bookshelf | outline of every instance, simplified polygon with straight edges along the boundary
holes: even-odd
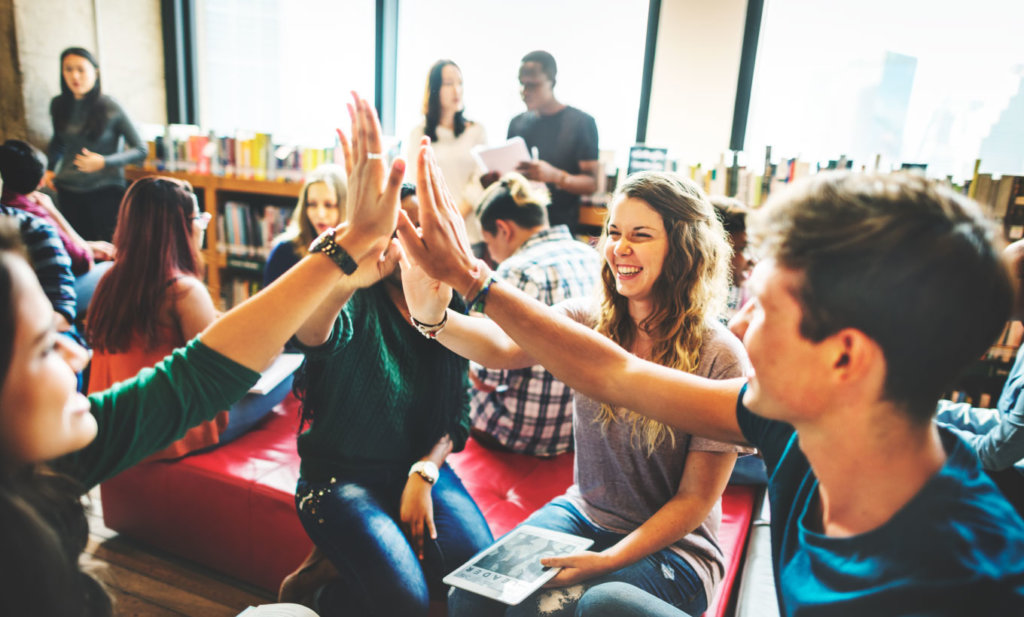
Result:
[[[229,293],[236,280],[248,282],[250,289],[256,287],[262,279],[262,262],[266,255],[256,255],[243,259],[230,258],[223,234],[225,228],[225,213],[229,203],[247,204],[256,209],[264,209],[268,206],[289,210],[295,206],[301,187],[301,183],[246,179],[182,172],[160,171],[137,168],[126,168],[126,177],[131,181],[150,176],[172,177],[190,182],[203,209],[213,217],[206,233],[206,241],[202,252],[206,266],[206,284],[214,301],[221,310],[228,309],[235,303],[227,299],[234,295]],[[272,241],[272,236],[264,239],[265,244]]]

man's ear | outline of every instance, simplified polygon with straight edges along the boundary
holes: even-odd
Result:
[[[845,380],[862,378],[873,371],[880,362],[884,367],[884,355],[876,342],[860,330],[853,328],[845,328],[830,337],[832,343],[830,347],[834,358],[833,368],[841,372]]]

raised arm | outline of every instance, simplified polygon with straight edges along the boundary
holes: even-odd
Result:
[[[745,443],[736,418],[736,404],[743,380],[709,380],[638,359],[606,338],[562,315],[506,284],[493,282],[483,297],[485,313],[531,356],[567,385],[595,399],[617,406],[622,406],[667,423],[689,433],[728,442]],[[491,273],[484,264],[473,257],[466,239],[462,220],[444,186],[436,180],[418,188],[421,228],[419,234],[406,217],[400,218],[398,232],[406,253],[432,277],[449,285],[471,299],[483,288]],[[420,155],[430,167],[432,178],[440,175],[427,147]]]
[[[516,369],[534,365],[535,361],[499,327],[489,319],[464,315],[448,308],[452,293],[449,286],[430,278],[417,263],[410,260],[403,255],[401,266],[404,293],[411,317],[422,324],[433,325],[444,323],[444,327],[435,335],[436,340],[455,353],[489,368],[498,369]]]
[[[308,256],[265,289],[214,322],[201,336],[201,340],[211,348],[249,368],[260,370],[269,363],[285,343],[331,294],[344,274],[331,258],[319,252]],[[404,160],[395,160],[389,175],[380,154],[381,150],[380,127],[372,107],[363,99],[356,97],[350,112],[353,116],[353,169],[349,181],[346,223],[335,234],[334,241],[363,267],[368,258],[372,260],[384,250],[395,227],[399,203],[398,196],[404,169]]]

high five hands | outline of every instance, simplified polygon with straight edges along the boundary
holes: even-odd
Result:
[[[369,103],[353,92],[353,102],[346,105],[352,121],[351,145],[338,130],[345,155],[345,164],[348,175],[348,185],[345,222],[338,226],[335,238],[362,267],[368,257],[372,259],[381,255],[387,249],[396,226],[399,209],[399,192],[405,170],[405,160],[395,159],[388,173],[382,151],[381,128],[375,111]]]
[[[463,218],[453,197],[446,186],[429,143],[429,138],[424,138],[417,156],[417,196],[419,203],[419,220],[421,226],[418,230],[403,211],[399,217],[397,232],[406,256],[415,262],[428,276],[449,286],[460,292],[470,289],[481,275],[482,263],[473,256],[465,230]]]

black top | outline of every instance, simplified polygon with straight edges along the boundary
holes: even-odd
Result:
[[[559,112],[546,116],[530,111],[518,115],[511,120],[508,129],[508,137],[521,136],[529,148],[537,147],[538,158],[573,175],[581,173],[579,162],[598,160],[598,135],[596,123],[592,116],[571,106],[566,106]],[[549,221],[551,226],[566,224],[573,228],[577,227],[580,200],[580,196],[558,189],[548,184],[553,199],[549,210]]]

